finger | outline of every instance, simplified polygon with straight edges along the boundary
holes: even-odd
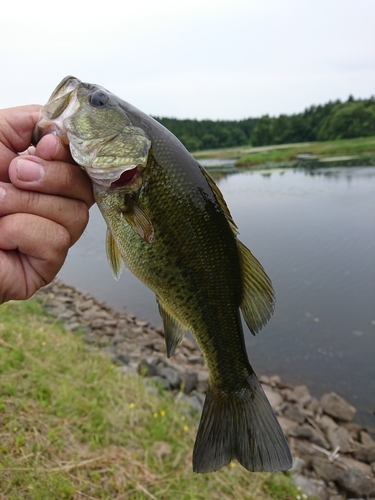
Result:
[[[30,297],[37,289],[51,281],[60,269],[66,257],[70,242],[69,234],[66,229],[52,221],[28,214],[14,214],[0,219],[0,229],[1,239],[0,248],[7,252],[0,252],[2,264],[2,276],[1,287],[4,291],[11,290],[10,298],[24,299]],[[6,293],[1,301],[9,300]]]
[[[82,234],[88,222],[88,208],[86,204],[80,200],[67,198],[59,196],[48,195],[36,192],[21,190],[9,183],[0,183],[0,217],[4,217],[13,214],[29,214],[37,216],[41,218],[50,220],[65,228],[68,232],[70,236],[70,245],[74,244]]]
[[[36,156],[24,155],[13,160],[9,167],[9,177],[14,186],[20,189],[27,190],[64,197],[81,200],[89,207],[94,203],[91,181],[83,170],[77,166],[61,161],[48,161]]]
[[[36,146],[34,154],[39,157],[45,160],[58,160],[67,162],[74,163],[71,156],[68,146],[64,145],[60,139],[56,135],[52,134],[48,134],[42,138]]]
[[[25,150],[31,143],[32,132],[39,117],[40,105],[28,105],[26,106],[22,106],[0,110],[0,142],[7,148],[15,153]]]

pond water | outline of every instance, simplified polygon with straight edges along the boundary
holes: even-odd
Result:
[[[312,170],[291,170],[260,172],[237,172],[230,175],[222,174],[216,179],[240,232],[240,238],[260,261],[273,282],[277,299],[275,313],[265,328],[254,338],[245,327],[246,343],[253,368],[259,374],[279,374],[284,381],[294,384],[307,384],[313,394],[319,398],[324,392],[333,390],[344,397],[358,408],[358,421],[375,429],[375,269],[375,167],[347,167]],[[75,247],[71,249],[68,259],[58,276],[67,283],[88,292],[117,309],[124,309],[157,326],[161,324],[153,294],[126,269],[118,282],[114,280],[105,256],[105,225],[95,205],[91,210],[90,222],[84,235]]]

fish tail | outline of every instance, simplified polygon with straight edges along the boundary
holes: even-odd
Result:
[[[292,457],[285,436],[257,378],[254,373],[248,376],[246,386],[234,393],[219,391],[213,387],[208,390],[193,451],[193,471],[199,473],[215,472],[235,459],[248,470],[254,472],[288,470],[292,465]]]

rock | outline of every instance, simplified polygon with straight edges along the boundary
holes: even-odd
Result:
[[[293,390],[288,392],[288,394],[287,398],[289,401],[298,403],[303,407],[304,407],[311,401],[312,397],[309,392],[308,388],[304,385],[299,385],[301,386],[296,386]]]
[[[324,437],[320,435],[317,431],[310,426],[306,424],[307,425],[296,426],[289,430],[289,436],[294,437],[301,439],[306,439],[319,446],[326,449],[329,449],[329,444]]]
[[[167,380],[169,384],[172,389],[176,389],[180,387],[181,383],[181,379],[179,374],[178,371],[170,367],[165,367],[159,368],[160,364],[157,368],[157,375]]]
[[[341,427],[336,427],[338,428],[332,429],[333,428],[328,429],[327,436],[328,440],[331,445],[333,450],[339,447],[339,451],[342,453],[349,453],[352,447],[351,444],[351,437],[349,432],[345,428]]]
[[[293,457],[293,463],[292,468],[287,472],[293,473],[300,474],[305,467],[306,469],[307,464],[306,460],[303,459],[299,457]]]
[[[129,365],[130,360],[129,356],[124,353],[117,353],[116,355],[116,359],[120,362],[127,365],[128,363]]]
[[[328,494],[326,486],[324,481],[320,480],[310,479],[298,474],[292,476],[292,481],[296,487],[305,495],[318,498],[321,500],[328,500]]]
[[[360,496],[367,496],[375,492],[375,488],[374,481],[364,474],[362,470],[355,468],[348,468],[341,474],[337,480],[338,484],[343,488],[347,490],[351,493]]]
[[[319,457],[313,457],[311,463],[312,466],[318,477],[319,478],[324,480],[327,482],[332,481],[336,481],[342,473],[342,469],[329,462],[327,458],[321,456]]]
[[[170,389],[170,385],[168,380],[166,378],[159,376],[153,376],[151,377],[146,379],[146,383],[150,383],[155,385],[158,387],[162,387],[160,388],[164,390],[168,390]]]
[[[375,442],[369,434],[365,431],[360,431],[360,441],[362,444],[370,446],[375,445]]]
[[[201,413],[203,408],[204,402],[204,395],[202,400],[202,395],[196,391],[194,391],[194,395],[193,393],[189,398],[189,403],[192,409],[198,413]]]
[[[324,411],[329,415],[340,420],[348,422],[352,420],[357,410],[341,397],[335,393],[331,392],[326,394],[322,396],[321,401],[321,405]]]
[[[359,461],[347,456],[340,456],[340,457],[337,461],[339,464],[345,468],[356,468],[361,470],[366,476],[371,477],[372,477],[372,470],[371,466],[363,462]]]
[[[198,374],[198,380],[197,387],[197,391],[201,393],[207,393],[208,388],[209,378],[208,372],[204,371],[199,371]]]
[[[143,359],[139,364],[138,369],[138,373],[141,375],[145,377],[149,377],[156,376],[157,373],[156,366],[145,359]]]
[[[305,417],[301,408],[298,404],[295,404],[290,407],[284,412],[284,416],[289,419],[301,424],[305,422]]]
[[[369,445],[364,445],[359,443],[355,443],[353,455],[355,459],[365,462],[369,464],[375,462],[375,443],[373,443]]]
[[[184,376],[184,382],[183,391],[185,394],[189,394],[194,390],[196,389],[198,381],[198,376],[197,372],[187,372]]]
[[[293,421],[282,416],[277,416],[278,420],[283,431],[285,435],[289,436],[289,432],[294,426],[295,428],[295,421]]]
[[[278,408],[283,402],[283,397],[277,392],[273,390],[270,386],[266,385],[262,385],[262,387],[271,406],[274,410]]]
[[[374,475],[375,477],[375,462],[371,464],[371,468]]]
[[[320,407],[320,403],[318,399],[314,397],[313,396],[311,400],[306,407],[307,410],[311,411],[315,414],[318,410]]]
[[[338,424],[330,417],[326,415],[323,415],[316,421],[318,425],[324,432],[328,433],[329,429],[336,429],[338,428]]]

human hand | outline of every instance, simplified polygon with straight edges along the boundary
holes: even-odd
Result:
[[[26,299],[33,295],[39,288],[49,283],[55,276],[63,264],[69,248],[75,243],[82,233],[88,221],[88,208],[94,203],[91,182],[83,170],[74,165],[68,151],[55,135],[44,136],[35,148],[35,155],[17,153],[24,151],[30,146],[32,132],[39,115],[40,106],[24,106],[22,107],[0,110],[0,304],[11,299]]]

